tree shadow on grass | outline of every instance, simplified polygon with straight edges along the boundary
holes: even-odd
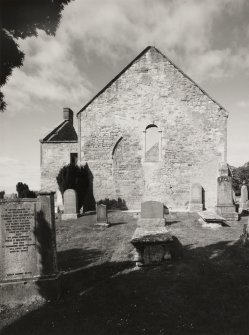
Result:
[[[174,262],[159,266],[142,268],[131,272],[131,262],[107,263],[87,267],[78,271],[69,272],[63,279],[64,291],[64,296],[59,302],[47,305],[26,315],[22,318],[3,330],[2,334],[87,334],[92,335],[113,334],[210,334],[243,335],[248,333],[249,265],[249,249],[241,247],[238,243],[233,245],[226,241],[202,247],[194,248],[190,245],[184,247],[184,257]]]
[[[68,271],[79,268],[84,267],[90,264],[95,262],[100,259],[103,252],[97,249],[88,249],[86,250],[82,249],[76,248],[74,249],[66,250],[58,252],[57,255],[58,263],[58,267],[60,271]]]

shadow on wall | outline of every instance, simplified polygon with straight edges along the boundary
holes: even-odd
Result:
[[[38,271],[41,277],[37,282],[37,287],[38,285],[40,295],[46,299],[56,298],[57,290],[53,286],[52,281],[45,281],[44,279],[55,276],[57,273],[56,243],[55,236],[55,232],[53,233],[51,227],[47,221],[42,210],[37,212],[36,216],[37,220],[36,227],[34,231],[35,236],[37,241],[37,248],[39,255],[40,259],[37,265],[40,269]]]
[[[118,198],[118,200],[114,199],[105,198],[104,200],[102,199],[97,202],[97,205],[102,204],[106,205],[108,210],[113,209],[128,210],[128,208],[124,199]]]
[[[2,335],[13,335],[22,333],[27,335],[34,334],[38,335],[47,334],[55,335],[64,334],[106,334],[110,335],[119,334],[232,334],[248,334],[248,291],[249,273],[248,268],[249,248],[243,248],[238,244],[231,245],[228,240],[202,247],[194,247],[190,245],[184,247],[184,258],[172,263],[154,267],[147,267],[134,271],[129,270],[131,264],[127,262],[111,262],[87,267],[79,271],[68,273],[65,291],[68,295],[57,304],[48,304],[27,314],[9,326],[2,330]]]
[[[87,190],[83,197],[83,202],[82,200],[83,207],[83,211],[85,212],[95,210],[95,200],[93,192],[93,182],[94,178],[92,173],[87,163],[86,162],[85,168],[87,172],[88,184]]]

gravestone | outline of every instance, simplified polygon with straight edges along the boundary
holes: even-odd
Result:
[[[64,212],[61,217],[62,220],[66,220],[77,219],[78,216],[77,211],[77,194],[75,190],[73,189],[67,189],[64,193]]]
[[[156,226],[160,227],[161,226],[165,226],[165,221],[164,214],[168,213],[166,210],[166,205],[165,207],[163,203],[156,201],[146,201],[141,204],[141,215],[139,219],[138,220],[138,226],[145,226],[143,225],[150,226]]]
[[[220,175],[217,180],[217,198],[216,213],[221,216],[225,218],[227,221],[231,221],[238,220],[238,214],[235,210],[235,206],[233,202],[232,177],[228,176],[228,169],[223,166],[220,170]]]
[[[0,295],[2,303],[11,304],[29,302],[35,299],[50,299],[57,298],[59,294],[59,290],[56,249],[54,206],[53,193],[42,193],[35,199],[13,199],[0,202]]]
[[[109,225],[107,215],[107,206],[103,204],[96,204],[96,225],[110,226]]]
[[[160,219],[164,217],[164,207],[163,203],[156,201],[146,201],[141,204],[141,218],[151,219],[152,218],[160,218]]]
[[[200,183],[194,183],[191,185],[190,196],[189,210],[194,212],[197,211],[202,211],[203,209],[203,188]]]
[[[171,260],[174,257],[179,257],[181,253],[181,245],[177,238],[173,236],[165,227],[144,227],[142,228],[137,228],[130,242],[134,246],[135,250],[134,256],[134,260],[137,266],[141,266],[161,264],[162,262]]]
[[[243,184],[241,188],[241,194],[239,208],[240,212],[242,212],[246,210],[248,210],[248,193],[247,184],[246,186],[245,181],[243,181]]]

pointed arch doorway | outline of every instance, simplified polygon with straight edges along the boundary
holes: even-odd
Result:
[[[139,145],[139,141],[137,139],[130,136],[125,137],[120,137],[114,146],[112,154],[112,170],[113,182],[114,190],[116,198],[120,198],[126,202],[128,209],[139,209],[141,204],[144,189],[144,185],[143,170],[141,162],[141,153],[142,149]]]

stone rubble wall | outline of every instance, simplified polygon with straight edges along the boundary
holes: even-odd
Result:
[[[93,174],[94,194],[96,201],[106,198],[113,199],[121,198],[125,200],[129,209],[140,208],[141,201],[150,200],[157,200],[163,202],[170,208],[188,208],[190,187],[192,182],[199,182],[205,190],[205,202],[207,209],[215,206],[217,198],[217,181],[219,164],[225,157],[227,113],[204,93],[188,78],[163,56],[153,48],[143,55],[85,109],[79,117],[80,122],[81,160],[87,162]],[[145,139],[145,129],[150,124],[154,124],[158,127],[161,144],[161,156],[158,162],[148,162],[144,161]]]
[[[52,191],[56,192],[58,189],[56,178],[61,168],[65,165],[70,164],[70,153],[78,153],[78,143],[74,143],[66,142],[62,143],[58,142],[59,143],[42,143],[41,146],[41,191]]]

